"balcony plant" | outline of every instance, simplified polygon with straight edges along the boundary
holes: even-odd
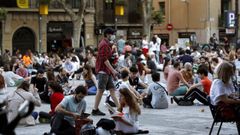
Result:
[[[3,8],[0,8],[0,20],[5,20],[7,15],[7,11]]]
[[[125,0],[116,0],[116,5],[125,5]]]
[[[40,0],[40,4],[44,5],[48,5],[49,4],[51,0]]]

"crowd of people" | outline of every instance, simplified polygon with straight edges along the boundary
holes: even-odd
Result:
[[[110,129],[104,124],[113,122],[113,129],[117,134],[134,133],[148,133],[147,130],[140,129],[138,118],[141,114],[141,106],[145,108],[162,109],[167,109],[171,100],[181,106],[189,106],[194,105],[195,100],[205,105],[230,104],[236,113],[236,118],[240,118],[239,82],[240,76],[240,48],[235,49],[217,48],[215,43],[212,48],[208,48],[204,50],[189,47],[185,48],[180,48],[176,46],[170,48],[155,34],[149,43],[147,35],[143,35],[141,47],[137,45],[125,40],[123,34],[118,41],[116,39],[114,29],[108,28],[104,32],[104,37],[97,46],[97,48],[87,47],[83,50],[78,50],[72,49],[61,54],[51,53],[42,53],[27,51],[23,56],[19,50],[10,55],[10,51],[6,49],[1,59],[0,80],[0,95],[1,111],[5,108],[9,110],[6,114],[6,118],[2,117],[6,123],[10,123],[17,115],[19,106],[26,100],[33,102],[36,106],[40,106],[43,102],[50,104],[50,112],[34,112],[29,116],[21,120],[21,124],[34,125],[37,118],[42,123],[51,123],[51,130],[49,134],[53,133],[57,134],[74,134],[77,127],[92,123],[92,121],[85,112],[87,103],[84,97],[88,95],[95,95],[95,102],[91,114],[94,116],[103,116],[106,114],[99,109],[99,105],[103,95],[107,90],[106,105],[112,115],[112,120],[102,120],[99,132]],[[71,79],[78,80],[84,79],[84,84],[82,85],[72,83]],[[8,87],[18,87],[13,93],[7,94]],[[237,121],[238,132],[240,133],[240,123]],[[4,133],[4,129],[0,127],[0,132]],[[160,68],[162,70],[163,78],[161,78]],[[211,103],[207,100],[210,95]],[[116,106],[116,110],[112,109]]]

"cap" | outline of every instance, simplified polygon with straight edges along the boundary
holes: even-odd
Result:
[[[109,27],[104,30],[104,34],[114,34],[116,32],[115,29],[114,29],[110,27]]]

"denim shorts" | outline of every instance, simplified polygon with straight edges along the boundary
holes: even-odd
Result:
[[[98,89],[103,90],[103,91],[106,90],[115,89],[115,86],[114,85],[112,76],[107,74],[102,73],[98,73]]]

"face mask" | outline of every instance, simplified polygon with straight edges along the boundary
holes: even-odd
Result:
[[[110,41],[114,41],[116,38],[116,36],[115,35],[111,35],[110,37]]]

